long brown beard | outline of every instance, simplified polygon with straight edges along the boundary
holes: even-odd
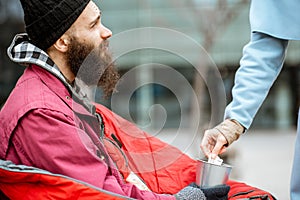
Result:
[[[98,86],[102,88],[103,92],[105,98],[107,98],[112,94],[115,89],[116,84],[119,80],[120,76],[118,72],[115,67],[114,63],[112,60],[112,55],[108,48],[108,41],[104,40],[99,47],[94,48],[92,45],[78,42],[76,38],[71,39],[70,47],[67,53],[67,61],[71,69],[75,76],[81,80],[89,86]]]

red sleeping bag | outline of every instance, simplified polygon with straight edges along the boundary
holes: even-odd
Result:
[[[131,170],[140,177],[152,191],[159,193],[169,193],[174,194],[184,187],[196,180],[196,161],[191,158],[176,148],[156,138],[141,130],[135,125],[124,119],[102,105],[97,104],[96,107],[104,122],[105,129],[104,133],[107,138],[111,141],[117,140],[122,150],[126,155],[129,167],[126,167],[125,161],[122,160],[113,146],[105,143],[108,150],[113,159],[116,157],[115,161],[124,177],[126,178]],[[271,200],[275,199],[270,193],[254,187],[238,182],[230,180],[227,184],[231,187],[228,195],[229,199],[245,199],[249,198],[254,199]]]

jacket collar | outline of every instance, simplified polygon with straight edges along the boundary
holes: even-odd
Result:
[[[30,43],[29,40],[28,36],[25,32],[21,34],[17,34],[14,38],[11,44],[7,49],[7,53],[9,57],[12,61],[20,64],[24,66],[28,66],[30,64],[34,64],[39,66],[45,69],[49,72],[51,73],[61,80],[65,85],[68,85],[66,79],[60,71],[59,69],[56,65],[48,55],[48,54],[36,46]]]
[[[72,95],[73,99],[81,103],[91,114],[95,115],[95,107],[90,101],[87,97],[86,93],[77,86],[75,87],[68,83],[66,79],[57,66],[45,51],[30,43],[28,35],[25,33],[17,34],[14,38],[11,44],[7,49],[7,53],[9,57],[12,61],[17,63],[26,67],[31,64],[37,65],[48,71],[48,72],[52,74],[62,82]]]

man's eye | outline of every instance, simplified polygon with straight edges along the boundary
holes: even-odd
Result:
[[[91,27],[92,28],[93,28],[98,25],[101,21],[99,17],[97,21],[94,21],[96,22],[92,24]]]

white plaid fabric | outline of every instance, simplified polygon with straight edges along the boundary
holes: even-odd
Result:
[[[35,64],[44,68],[56,76],[60,79],[66,84],[68,84],[65,78],[60,71],[53,61],[50,59],[46,52],[45,52],[39,48],[29,42],[29,39],[27,34],[25,33],[21,33],[23,34],[17,34],[14,38],[12,43],[9,47],[7,51],[9,58],[13,61],[22,65],[26,66],[29,64]]]

